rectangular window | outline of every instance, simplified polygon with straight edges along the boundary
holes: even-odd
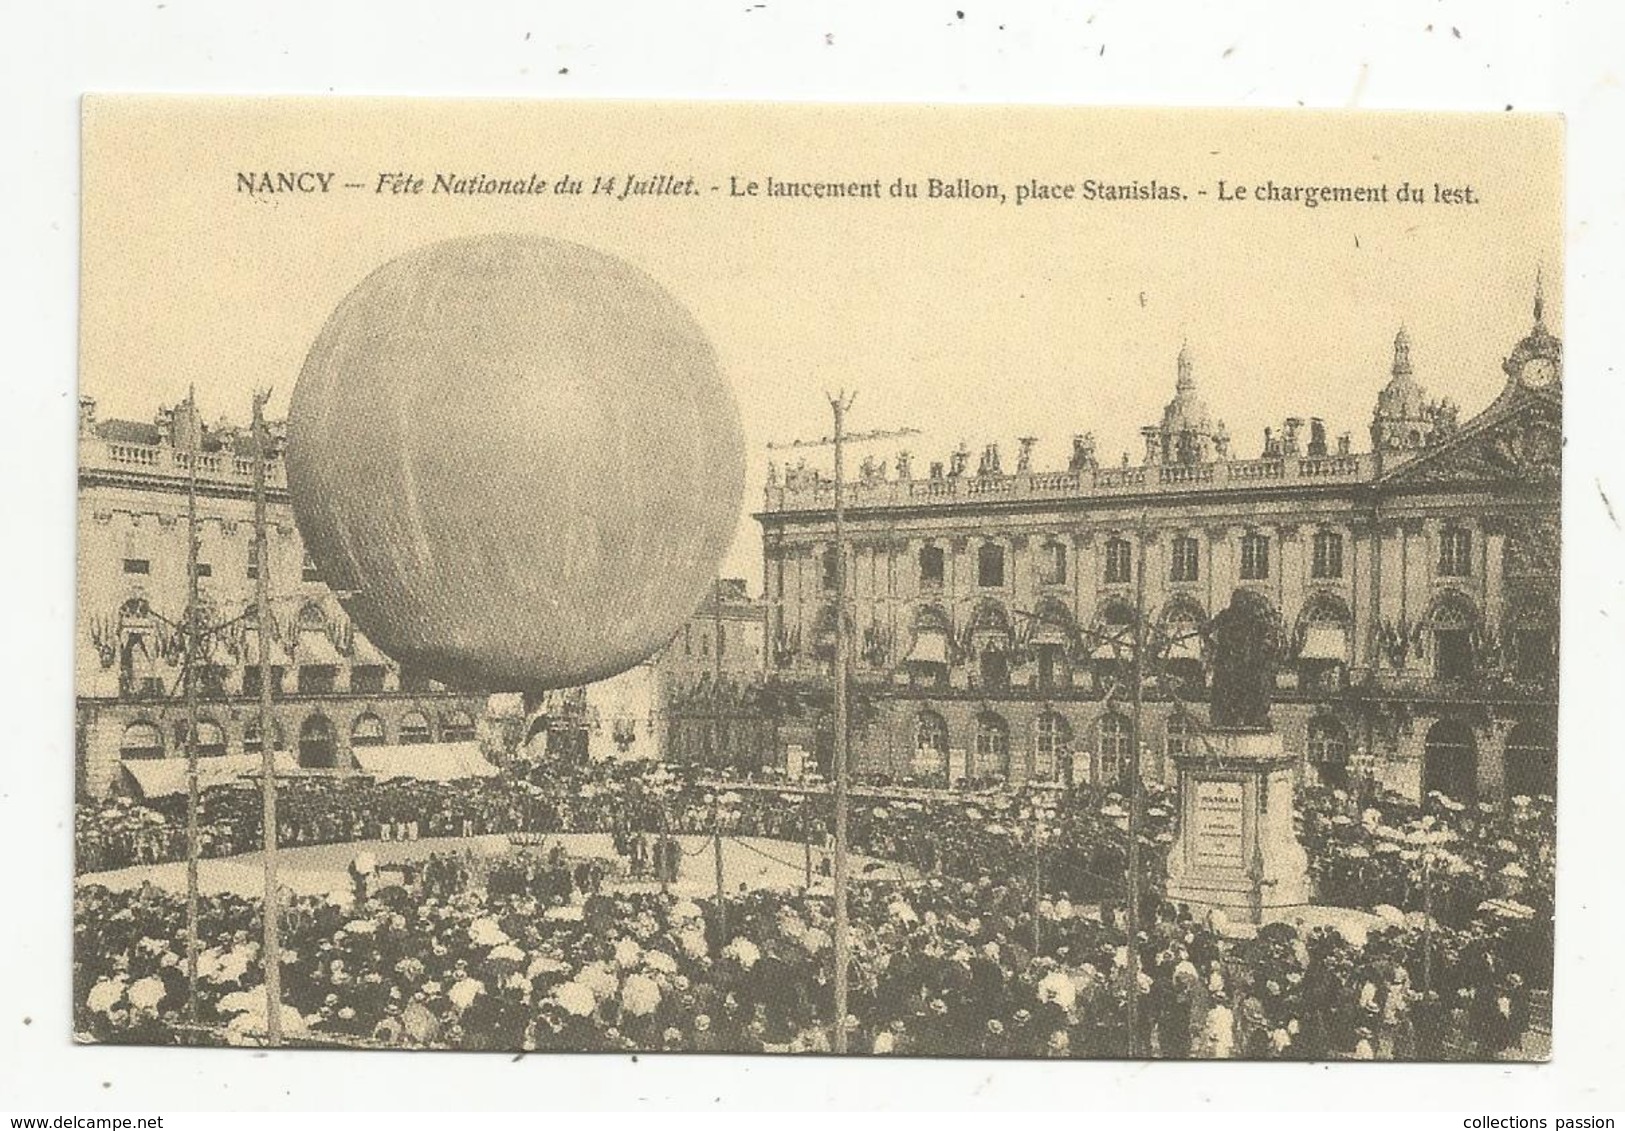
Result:
[[[1065,585],[1067,580],[1067,550],[1064,544],[1052,541],[1044,544],[1040,549],[1039,570],[1039,581],[1041,585],[1052,586]]]
[[[1241,560],[1240,575],[1243,580],[1263,580],[1269,578],[1269,538],[1260,534],[1249,534],[1243,538],[1241,548]]]
[[[250,665],[243,668],[243,695],[250,697],[258,696],[261,690],[260,669],[257,665]],[[280,666],[273,666],[271,689],[273,696],[280,696],[282,692],[282,685],[285,669]]]
[[[1105,581],[1109,584],[1128,583],[1132,578],[1132,548],[1126,539],[1113,538],[1106,543],[1105,564]]]
[[[823,552],[821,559],[821,587],[826,592],[834,592],[837,586],[838,559],[835,547],[831,547]]]
[[[298,667],[297,684],[299,694],[307,695],[316,694],[332,694],[336,686],[337,668],[331,665],[302,665]]]
[[[385,667],[375,665],[359,665],[351,669],[350,685],[352,693],[361,694],[372,694],[381,693],[384,689]]]
[[[1341,535],[1335,532],[1322,531],[1314,534],[1312,564],[1312,577],[1319,579],[1334,579],[1343,577],[1343,540]]]
[[[196,577],[201,578],[212,577],[212,564],[204,562],[198,562],[196,565]]]
[[[1441,680],[1462,681],[1470,679],[1474,670],[1471,634],[1468,629],[1436,629],[1434,634],[1436,677]]]
[[[944,584],[945,572],[945,555],[942,547],[926,546],[920,550],[919,559],[920,582],[921,588],[938,588]]]
[[[1471,560],[1472,540],[1470,531],[1462,529],[1447,529],[1441,534],[1438,573],[1442,576],[1466,577],[1471,574]]]
[[[978,586],[985,588],[1002,588],[1005,583],[1005,561],[1003,547],[993,543],[985,543],[979,548],[978,561]]]
[[[150,575],[150,559],[125,558],[123,562],[123,570],[124,574],[143,575]]]
[[[1556,674],[1556,658],[1553,633],[1546,629],[1518,629],[1514,636],[1516,652],[1516,668],[1518,677],[1525,680],[1542,681],[1549,679]]]
[[[1170,580],[1176,582],[1195,582],[1199,580],[1200,570],[1200,555],[1199,544],[1196,538],[1185,536],[1173,538],[1170,575]]]

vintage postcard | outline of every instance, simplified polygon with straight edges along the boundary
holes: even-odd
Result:
[[[74,1037],[81,1042],[444,1050],[1286,1060],[1546,1060],[1552,1040],[1563,361],[1562,122],[1545,116],[901,106],[96,97],[84,103],[76,662]]]

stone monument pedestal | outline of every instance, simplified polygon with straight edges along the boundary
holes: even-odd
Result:
[[[1307,854],[1294,833],[1294,765],[1278,734],[1267,730],[1231,730],[1211,734],[1208,745],[1176,757],[1181,811],[1177,837],[1169,851],[1166,896],[1172,902],[1189,904],[1195,910],[1221,909],[1230,917],[1257,924],[1279,917],[1278,910],[1310,903]]]

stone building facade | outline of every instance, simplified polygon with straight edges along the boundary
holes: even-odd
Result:
[[[255,613],[254,454],[250,432],[223,422],[208,426],[189,403],[160,411],[152,423],[97,419],[95,400],[80,398],[79,430],[77,619],[75,628],[77,785],[83,795],[102,795],[120,783],[123,760],[183,756],[186,742],[182,663],[187,596],[188,459],[197,445],[198,582],[201,612],[198,743],[202,756],[258,752],[259,648]],[[348,768],[353,746],[473,740],[485,714],[484,695],[458,694],[401,668],[357,631],[303,549],[290,507],[280,452],[282,428],[271,426],[276,449],[267,469],[275,742],[309,769]]]
[[[774,722],[762,696],[767,657],[766,610],[761,600],[751,597],[744,579],[722,579],[653,662],[663,756],[671,760],[715,764],[746,772],[761,765],[776,745]]]
[[[847,488],[849,620],[853,650],[855,769],[912,780],[1121,780],[1130,749],[1131,643],[1140,607],[1148,639],[1141,746],[1147,778],[1172,782],[1171,754],[1203,741],[1209,673],[1201,629],[1242,588],[1267,599],[1285,644],[1271,719],[1309,778],[1340,785],[1364,779],[1413,798],[1434,788],[1465,801],[1555,790],[1562,355],[1537,292],[1532,328],[1512,345],[1500,396],[1465,422],[1452,401],[1429,399],[1413,368],[1412,343],[1401,328],[1377,394],[1367,445],[1328,436],[1322,420],[1293,418],[1267,431],[1257,458],[1239,458],[1224,426],[1202,400],[1189,351],[1177,357],[1175,393],[1160,423],[1145,428],[1141,463],[1101,466],[1091,435],[1075,436],[1066,468],[1034,469],[1034,440],[1022,439],[1014,470],[1006,470],[996,445],[981,451],[975,470],[964,447],[920,478],[906,451],[890,467],[868,460]],[[833,484],[822,474],[799,467],[770,477],[762,513],[769,682],[828,687],[834,661]],[[816,720],[805,737],[827,758],[830,728]]]

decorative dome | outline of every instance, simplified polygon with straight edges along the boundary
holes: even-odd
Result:
[[[1543,278],[1537,274],[1533,308],[1534,324],[1529,334],[1519,341],[1503,364],[1503,370],[1511,377],[1517,377],[1526,363],[1533,358],[1545,358],[1560,365],[1562,356],[1562,341],[1551,334],[1544,322]]]
[[[1407,330],[1402,325],[1394,340],[1394,357],[1390,380],[1379,395],[1377,415],[1382,418],[1406,420],[1417,420],[1426,416],[1426,393],[1413,377],[1410,356],[1410,342]]]
[[[1176,397],[1165,407],[1161,431],[1170,436],[1185,432],[1206,436],[1211,434],[1211,419],[1206,404],[1197,394],[1188,344],[1182,345],[1177,361]]]

